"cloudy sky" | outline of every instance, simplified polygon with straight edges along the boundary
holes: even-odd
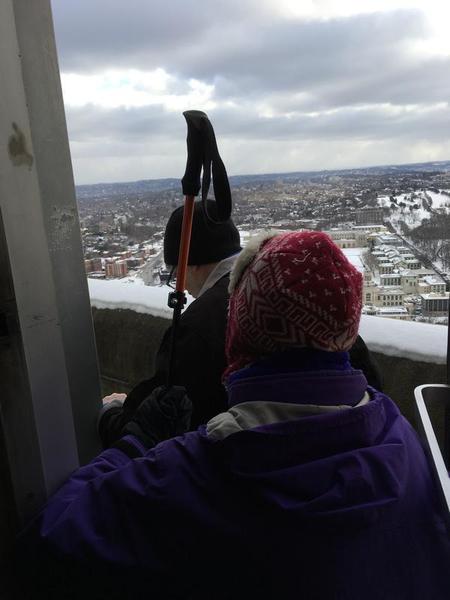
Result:
[[[445,0],[129,0],[52,0],[60,67],[76,184],[183,176],[186,156],[184,109],[206,110],[215,128],[221,153],[229,174],[259,173],[336,168],[450,159],[450,37],[448,33],[450,3]]]

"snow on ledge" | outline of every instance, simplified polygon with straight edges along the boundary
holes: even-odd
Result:
[[[360,333],[370,350],[386,355],[407,358],[411,360],[437,364],[446,364],[447,336],[447,326],[427,324],[363,315],[361,320]],[[146,286],[138,281],[116,280],[100,280],[88,279],[89,292],[92,306],[101,309],[127,309],[160,317],[170,319],[173,311],[167,306],[167,300],[169,288],[165,286],[159,287]],[[192,297],[188,296],[188,304],[192,301]]]
[[[447,348],[447,327],[445,326],[392,319],[373,316],[362,315],[359,333],[371,350],[385,355],[407,358],[411,360],[437,364],[445,364]]]
[[[168,294],[171,290],[168,286],[145,286],[141,280],[130,281],[125,279],[103,280],[88,279],[88,284],[91,303],[92,306],[99,309],[128,309],[136,312],[149,314],[153,316],[171,319],[174,311],[167,306]],[[188,295],[188,301],[186,306],[194,299]]]

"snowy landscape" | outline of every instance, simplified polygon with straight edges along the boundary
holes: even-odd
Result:
[[[421,225],[424,219],[428,220],[434,215],[450,215],[450,190],[443,190],[439,193],[429,190],[421,190],[408,194],[400,194],[394,197],[384,196],[380,196],[378,199],[379,206],[391,209],[389,220],[393,226],[401,232],[399,223],[404,222],[412,229]]]
[[[363,315],[389,318],[394,328],[393,320],[419,321],[423,324],[446,324],[450,265],[450,163],[422,163],[424,164],[337,171],[231,177],[233,200],[233,218],[240,231],[242,247],[254,235],[263,230],[317,229],[328,232],[350,261],[365,276]],[[167,288],[164,284],[167,270],[163,260],[162,244],[167,216],[183,202],[176,179],[132,183],[84,186],[77,190],[86,267],[93,305],[102,308],[124,308],[170,318],[171,312],[167,305]],[[376,326],[368,335],[376,344]]]

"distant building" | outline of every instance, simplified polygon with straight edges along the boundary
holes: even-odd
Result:
[[[375,244],[378,245],[401,246],[403,246],[403,242],[399,236],[391,234],[380,234],[375,240]]]
[[[401,278],[400,274],[385,274],[380,276],[380,284],[383,286],[394,286],[401,287]]]
[[[405,294],[401,288],[392,288],[380,287],[376,299],[375,304],[381,307],[403,306],[403,299]]]
[[[367,208],[359,209],[355,211],[355,222],[357,225],[382,224],[384,218],[383,209],[379,207],[375,207],[371,208]]]
[[[403,261],[406,269],[412,270],[416,270],[420,269],[422,265],[421,264],[416,258],[410,258]]]
[[[446,290],[446,286],[445,282],[436,277],[430,276],[426,276],[420,281],[419,285],[419,289],[420,293],[425,294],[432,294],[445,295]]]
[[[421,294],[422,308],[422,316],[432,316],[436,317],[443,316],[447,316],[449,309],[449,299],[450,293],[448,292],[442,294]]]
[[[365,268],[363,268],[363,273],[364,285],[370,285],[372,281],[372,273],[369,269]]]
[[[359,229],[360,230],[350,229],[340,230],[336,229],[332,229],[324,232],[331,237],[331,238],[339,248],[353,248],[366,247],[368,234],[366,231]]]
[[[356,230],[362,231],[368,234],[373,234],[383,232],[387,233],[388,232],[387,227],[381,224],[370,224],[368,225],[353,225],[352,228],[353,231],[358,231]]]
[[[121,260],[114,262],[107,262],[105,265],[105,272],[106,278],[118,278],[125,277],[128,273],[128,268],[126,260]]]
[[[394,319],[405,320],[412,320],[410,315],[405,307],[399,307],[395,307],[387,308],[384,307],[377,310],[376,315],[381,317]]]
[[[372,284],[364,285],[363,292],[363,298],[364,304],[379,307],[392,307],[403,306],[403,302],[405,294],[403,290],[399,287],[391,286],[379,286]]]
[[[127,262],[128,269],[135,269],[140,267],[145,262],[143,258],[138,257],[134,257],[136,258],[130,258],[126,259],[126,264]]]
[[[87,273],[101,272],[102,270],[102,260],[99,258],[94,258],[92,259],[88,259],[84,261],[86,274]]]
[[[401,278],[401,286],[403,290],[404,290],[406,294],[412,294],[417,293],[418,289],[418,275],[414,274],[411,272],[405,272],[407,273],[402,273]]]
[[[358,247],[355,239],[348,238],[344,238],[342,239],[334,240],[336,245],[340,248],[342,249],[349,248],[354,248]]]
[[[363,303],[366,305],[375,305],[379,289],[376,285],[371,282],[367,284],[364,284],[363,291]]]
[[[383,262],[378,265],[378,267],[380,275],[388,274],[392,274],[394,269],[394,265],[390,262]]]

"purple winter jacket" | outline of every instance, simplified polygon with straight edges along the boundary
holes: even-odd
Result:
[[[167,441],[146,452],[134,438],[128,438],[142,457],[131,459],[119,449],[108,449],[86,466],[79,469],[55,495],[26,536],[28,559],[34,566],[35,590],[42,584],[49,599],[49,588],[64,587],[62,598],[240,598],[372,600],[442,600],[450,598],[450,547],[433,478],[417,435],[389,397],[369,388],[370,400],[365,406],[261,426],[232,434],[220,441],[211,441],[204,428]],[[361,387],[361,372],[327,372],[320,373],[320,393],[339,402],[353,389]],[[278,397],[284,402],[300,396],[307,373],[288,377],[292,395]],[[251,396],[252,381],[245,382]]]

